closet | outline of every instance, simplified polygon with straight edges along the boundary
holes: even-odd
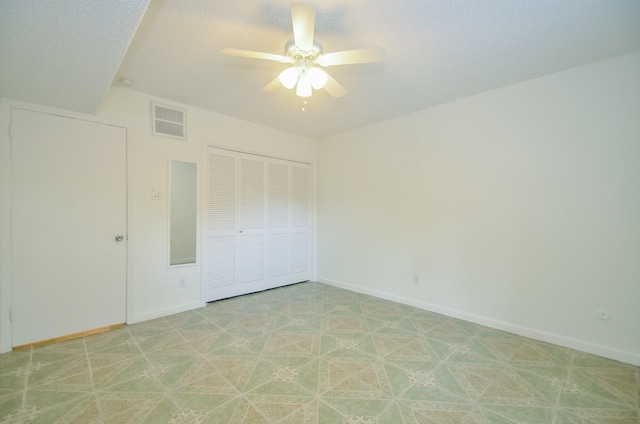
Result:
[[[207,211],[205,217],[204,301],[209,301],[254,292],[311,279],[312,232],[311,177],[309,164],[284,160],[208,147]]]

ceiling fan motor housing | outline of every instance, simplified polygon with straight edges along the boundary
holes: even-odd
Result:
[[[308,50],[303,50],[296,46],[294,39],[288,41],[285,45],[285,56],[286,56],[292,59],[292,62],[295,62],[300,59],[306,59],[311,61],[315,63],[320,55],[323,53],[323,48],[321,43],[314,39],[312,48]]]

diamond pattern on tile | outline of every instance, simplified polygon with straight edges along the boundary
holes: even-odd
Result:
[[[12,424],[21,422],[20,418],[23,413],[22,404],[23,393],[21,392],[7,394],[3,393],[0,397],[0,423],[8,423]]]
[[[614,370],[592,369],[574,370],[573,373],[578,374],[579,372],[597,386],[614,396],[618,399],[632,406],[638,401],[639,392],[637,388],[638,384],[638,379],[636,373],[633,369],[625,370]]]
[[[323,330],[331,332],[361,332],[368,331],[368,327],[364,318],[352,315],[342,315],[332,314],[324,317],[323,324]]]
[[[309,397],[308,401],[318,392],[318,362],[316,359],[295,357],[281,357],[279,358],[271,358],[260,360],[254,369],[253,373],[244,389],[245,391],[255,395],[259,394],[264,395],[302,396]]]
[[[401,317],[383,317],[381,318],[368,318],[367,321],[368,326],[371,332],[382,334],[399,334],[399,333],[415,335],[416,333],[415,328],[409,320]]]
[[[90,368],[86,356],[72,354],[68,359],[52,362],[42,361],[32,362],[29,367],[28,388],[34,388],[41,387],[45,385],[49,385],[51,391],[56,389],[51,387],[56,384],[67,387],[59,390],[79,391],[91,390]]]
[[[343,315],[350,315],[365,316],[361,314],[363,314],[361,305],[358,303],[334,303],[322,302],[322,309],[321,313],[326,315],[330,314]]]
[[[482,405],[482,409],[493,413],[498,416],[506,418],[507,422],[522,423],[551,423],[553,420],[553,409],[549,407],[514,406],[508,405]]]
[[[413,361],[394,361],[393,364],[386,364],[387,373],[393,384],[394,391],[402,401],[411,401],[428,400],[434,402],[445,402],[461,404],[470,402],[465,391],[457,381],[450,371],[445,366]]]
[[[412,336],[398,335],[388,335],[377,335],[373,336],[378,353],[381,357],[401,359],[409,359],[413,358],[419,360],[438,360],[439,356],[427,341]]]
[[[73,421],[76,416],[96,410],[92,405],[96,402],[93,393],[82,392],[48,391],[32,390],[27,393],[24,410],[22,416],[22,422],[36,422],[41,421],[58,422]],[[98,418],[96,413],[88,422],[95,421],[93,418]]]
[[[508,369],[500,372],[484,391],[477,402],[484,405],[505,405],[534,406],[547,407],[553,405],[524,379],[517,374]]]
[[[243,386],[248,378],[255,364],[255,359],[250,358],[221,356],[196,360],[173,385],[172,389],[177,392],[184,393],[232,394],[237,393],[237,387]]]
[[[453,377],[458,385],[463,388],[469,398],[475,402],[501,375],[503,368],[496,365],[486,364],[450,364],[446,363],[446,368]]]
[[[450,362],[473,363],[495,363],[500,362],[500,358],[495,356],[491,350],[482,343],[476,339],[467,339],[449,338],[443,337],[438,340],[434,340],[429,337],[427,337],[433,347],[442,355],[446,355],[447,361]]]
[[[519,366],[511,366],[510,369],[514,372],[531,387],[544,397],[549,404],[554,404],[557,400],[562,390],[565,386],[568,373],[567,369],[556,367],[541,367]]]
[[[317,334],[312,334],[293,332],[276,332],[272,334],[263,351],[264,355],[293,356],[305,356],[315,355],[319,348],[319,342]]]
[[[429,331],[427,335],[434,336],[459,337],[468,337],[471,335],[465,328],[462,324],[462,322],[458,322],[446,320]]]
[[[595,409],[591,408],[587,409],[575,408],[560,408],[557,413],[553,424],[636,424],[639,418],[638,413],[628,409],[617,410],[615,409]]]
[[[299,370],[298,368],[285,366],[285,367],[276,368],[273,372],[271,376],[271,381],[282,382],[295,382],[298,380]]]
[[[388,424],[401,423],[402,420],[397,402],[387,399],[361,399],[324,397],[317,407],[318,413],[318,423],[331,423],[342,424],[347,423],[372,422],[376,424]]]
[[[206,307],[67,342],[0,355],[0,423],[155,424],[422,424],[426,423],[495,424],[531,423],[552,424],[637,424],[640,420],[640,368],[425,311],[318,283],[304,283],[215,302]]]
[[[232,330],[247,331],[266,331],[271,329],[277,319],[277,315],[263,314],[243,314],[238,316],[230,323],[228,328]]]
[[[132,422],[139,422],[141,418],[147,417],[151,414],[163,403],[167,404],[167,399],[161,393],[98,393],[97,396],[100,408],[104,416],[108,417],[104,422],[111,423],[121,422],[125,423]],[[162,415],[167,416],[167,414]]]
[[[438,423],[479,423],[486,424],[491,423],[472,404],[449,402],[437,402],[422,400],[414,401],[403,401],[401,410],[403,419],[405,423],[427,424]]]
[[[109,348],[115,346],[119,346],[128,343],[132,339],[132,335],[128,332],[126,328],[121,328],[114,330],[86,337],[84,340],[87,351],[91,352]]]
[[[562,365],[567,366],[571,361],[572,353],[569,349],[551,345],[543,342],[525,341],[520,349],[512,356],[510,363],[524,365],[540,365],[547,366]]]
[[[177,330],[196,325],[201,324],[207,324],[206,320],[203,316],[198,313],[194,311],[188,311],[183,313],[171,315],[163,318],[171,327]]]
[[[404,317],[402,310],[399,305],[388,301],[370,300],[368,301],[362,302],[361,307],[363,313],[369,316],[377,318],[400,318]]]
[[[315,315],[319,313],[321,309],[321,305],[316,302],[310,301],[292,301],[285,304],[282,310],[285,314],[296,315]]]
[[[412,314],[408,317],[408,319],[416,329],[420,333],[424,334],[432,330],[446,321],[446,318],[439,315],[434,314],[423,311],[419,311]]]
[[[570,370],[569,377],[562,391],[559,402],[562,407],[585,408],[620,409],[638,407],[638,400],[639,396],[637,376],[633,370],[626,371],[619,369],[612,370],[602,369],[585,369],[579,368]]]
[[[476,340],[480,344],[500,362],[509,362],[513,357],[521,348],[524,342],[516,339],[517,340],[486,339],[479,339]]]
[[[274,328],[280,331],[301,332],[318,332],[321,327],[321,319],[319,314],[315,315],[294,314],[288,314],[284,315],[280,315],[276,323]]]
[[[268,340],[270,333],[260,332],[255,332],[235,331],[225,331],[217,338],[215,342],[202,352],[205,356],[214,355],[237,355],[242,356],[259,354],[263,349]]]
[[[390,389],[383,367],[376,361],[367,359],[335,358],[330,358],[321,361],[320,370],[320,390],[330,397],[367,399],[388,398],[391,396]]]
[[[309,423],[311,419],[315,418],[315,413],[306,406],[313,399],[304,397],[292,396],[264,395],[248,395],[247,398],[260,414],[261,416],[266,418],[267,422],[274,423]]]
[[[186,343],[184,339],[177,331],[173,330],[168,332],[164,332],[157,334],[144,337],[138,344],[138,346],[143,352],[148,353],[166,350],[181,350],[180,345],[184,345]],[[111,350],[105,352],[116,353]],[[189,350],[188,345],[185,349]]]
[[[336,357],[357,357],[362,358],[371,357],[375,357],[376,348],[371,336],[367,334],[363,335],[358,333],[324,333],[321,339],[321,353],[323,356]]]
[[[358,302],[358,294],[354,292],[351,292],[339,289],[335,289],[331,288],[331,289],[326,290],[323,296],[323,301],[327,303],[334,304],[350,304]]]
[[[140,358],[118,364],[117,371],[109,373],[100,381],[96,383],[97,388],[102,391],[111,392],[160,393],[164,391],[163,387],[157,378],[147,378],[147,372],[149,365],[148,361],[143,358]]]

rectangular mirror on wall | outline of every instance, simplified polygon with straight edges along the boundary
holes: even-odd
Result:
[[[174,266],[196,264],[197,210],[197,167],[195,163],[171,160],[170,165],[170,216],[169,265]]]

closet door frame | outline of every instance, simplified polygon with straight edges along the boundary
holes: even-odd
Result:
[[[299,163],[302,167],[308,167],[309,189],[308,195],[309,221],[308,234],[310,238],[307,253],[309,270],[305,279],[312,280],[316,279],[316,232],[317,226],[316,219],[316,160],[305,159],[275,155],[264,152],[238,149],[233,147],[205,142],[203,146],[203,170],[202,203],[202,210],[203,222],[201,234],[202,258],[202,276],[201,297],[202,301],[207,302],[234,296],[286,285],[294,282],[283,282],[277,278],[273,279],[267,278],[265,270],[265,284],[254,290],[240,290],[228,288],[220,291],[224,294],[216,299],[209,300],[208,276],[209,268],[208,256],[209,252],[208,240],[209,228],[208,216],[209,196],[209,177],[210,173],[209,154],[209,148],[221,150],[237,157],[238,163],[243,155],[247,155],[264,158],[266,167],[265,176],[268,172],[269,163],[286,163],[294,166]],[[265,233],[267,237],[273,232],[267,226],[268,217],[265,216]],[[286,267],[291,270],[291,253]],[[267,182],[265,182],[265,203],[267,194]],[[291,243],[291,228],[289,228],[289,246]],[[289,181],[291,181],[291,166],[289,171]],[[238,212],[237,217],[237,225],[240,225]],[[239,196],[239,188],[236,188],[236,195]],[[291,205],[289,205],[289,214],[291,214]],[[239,262],[236,257],[236,267]],[[296,275],[290,271],[289,275]],[[238,168],[236,175],[240,173]],[[265,252],[265,264],[267,253]]]

